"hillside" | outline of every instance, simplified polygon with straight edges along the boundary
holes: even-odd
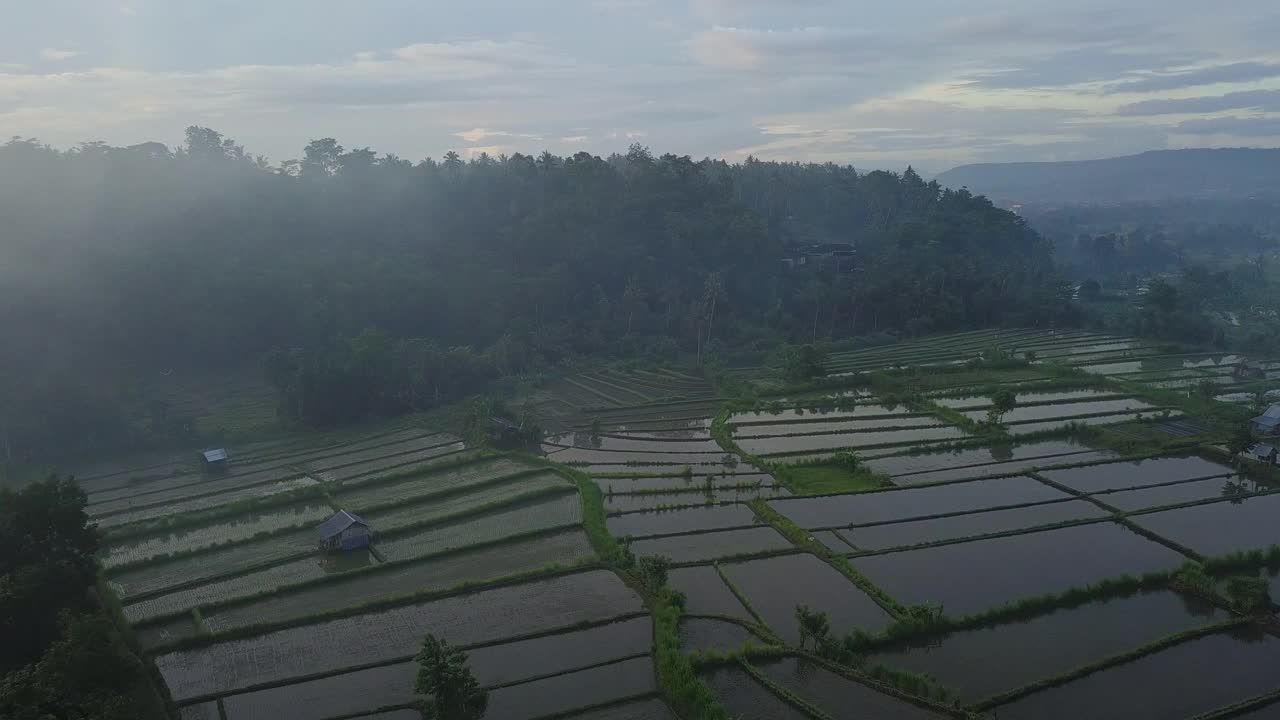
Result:
[[[1280,149],[1237,148],[1152,151],[1130,156],[1085,161],[971,164],[958,167],[940,174],[936,180],[945,187],[967,187],[974,193],[986,195],[998,202],[1045,204],[1142,202],[1184,197],[1207,198],[1247,197],[1280,194]]]

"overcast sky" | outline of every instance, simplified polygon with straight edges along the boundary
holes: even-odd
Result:
[[[661,152],[717,157],[810,160],[899,169],[910,162],[927,174],[968,162],[1096,158],[1169,146],[1280,146],[1280,5],[1276,0],[1073,0],[907,0],[201,0],[41,0],[9,3],[0,12],[0,136],[34,137],[62,148],[90,139],[123,145],[153,140],[176,146],[190,123],[211,126],[275,162],[297,157],[310,138],[333,136],[348,148],[366,146],[414,160],[454,150],[464,153],[622,151],[635,140]]]

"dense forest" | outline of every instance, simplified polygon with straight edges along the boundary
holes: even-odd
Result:
[[[684,354],[704,360],[732,349],[769,349],[781,342],[892,332],[913,334],[1003,323],[1022,325],[1073,322],[1068,290],[1056,277],[1050,244],[1018,218],[982,198],[924,181],[913,171],[859,173],[851,167],[705,160],[654,154],[639,146],[604,159],[589,154],[428,159],[417,163],[324,139],[307,144],[300,159],[273,166],[211,129],[192,127],[176,150],[154,143],[122,148],[91,142],[65,151],[17,138],[0,148],[0,322],[8,333],[0,355],[0,451],[15,460],[180,440],[203,432],[124,379],[171,368],[264,367],[283,394],[282,415],[317,425],[347,419],[341,410],[317,408],[316,397],[365,374],[394,372],[405,378],[366,411],[382,412],[443,402],[474,391],[492,378],[597,355]],[[782,260],[810,243],[851,243],[856,249],[852,264],[789,269]]]

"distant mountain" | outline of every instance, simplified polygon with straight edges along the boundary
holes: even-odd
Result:
[[[974,193],[986,195],[1000,204],[1016,203],[1046,205],[1088,203],[1111,204],[1155,201],[1173,198],[1242,198],[1280,195],[1280,149],[1197,149],[1152,151],[1130,156],[1084,161],[971,164],[945,171],[935,179],[944,186],[954,188],[964,186]]]

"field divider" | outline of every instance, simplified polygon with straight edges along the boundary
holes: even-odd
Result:
[[[752,523],[721,527],[692,529],[678,532],[669,532],[640,535],[629,535],[623,536],[623,541],[626,545],[634,541],[640,541],[654,539],[714,534],[724,532],[767,527],[767,523]],[[729,505],[742,505],[746,503],[734,502],[728,502]],[[639,511],[643,512],[656,512],[654,511]]]
[[[413,654],[397,656],[376,661],[352,665],[248,685],[233,690],[184,698],[180,703],[184,706],[224,698],[339,676],[370,669],[381,668],[413,661],[416,657],[417,652]],[[538,631],[459,646],[463,651],[468,651],[591,629],[649,616],[646,611],[635,611],[600,620],[579,622]],[[152,656],[172,651],[164,650],[160,652],[149,652]],[[369,711],[361,711],[352,717],[365,714]]]
[[[207,636],[193,636],[154,646],[146,652],[152,656],[194,649],[222,642],[247,638],[277,631],[316,624],[411,605],[419,604],[506,587],[582,573],[611,569],[605,563],[597,562],[584,562],[569,566],[554,564],[488,580],[463,582],[448,588],[419,591],[376,599],[363,603],[280,620],[241,626],[222,631],[215,631]]]
[[[780,685],[767,676],[769,675],[752,665],[746,658],[738,657],[738,666],[769,692],[815,720],[834,720],[834,718],[789,689]]]
[[[878,527],[930,520],[981,514],[991,512],[1041,506],[1056,505],[1069,503],[1079,498],[1066,497],[1004,505],[990,506],[972,509],[928,514],[929,515],[911,516],[896,519],[861,523],[850,523],[809,527],[800,529],[810,532]],[[869,494],[876,491],[867,491],[863,493],[844,493],[847,494]],[[805,497],[834,497],[831,495],[823,496],[807,496]],[[1012,477],[1021,476],[1020,472]],[[778,498],[779,501],[787,498]]]
[[[571,482],[576,488],[581,501],[582,513],[582,526],[593,549],[602,560],[611,565],[621,565],[629,552],[609,533],[600,489],[586,473],[545,458],[534,456],[523,456],[527,462],[553,470]]]
[[[683,568],[709,566],[719,563],[728,564],[800,554],[805,551],[793,546],[784,548],[726,555],[705,559],[674,561],[670,563],[670,568]]]
[[[651,402],[662,396],[652,397],[633,389],[621,386],[598,374],[594,373],[583,373],[578,376],[579,379],[573,384],[581,384],[594,383],[602,385],[611,393],[622,393],[639,399],[643,402]],[[625,401],[621,403],[625,405]]]
[[[893,619],[900,619],[907,614],[907,608],[900,603],[850,564],[845,556],[830,549],[765,502],[758,499],[748,503],[760,518],[772,526],[790,542],[802,551],[810,553],[823,560],[839,572],[889,614]]]
[[[376,484],[381,484],[414,477],[418,475],[428,475],[456,469],[495,457],[504,457],[501,455],[490,455],[486,456],[472,457],[470,459],[464,459],[456,464],[450,464],[439,466],[439,468],[431,468],[398,475],[391,475],[387,478],[380,478]],[[306,477],[315,479],[320,483],[315,486],[308,486],[305,488],[299,488],[295,491],[280,493],[278,495],[288,496],[288,500],[306,500],[312,493],[316,493],[316,495],[327,496],[333,491],[334,486],[342,487],[342,483],[327,482],[306,473],[302,473],[296,477]],[[223,515],[220,511],[219,514],[207,518],[203,515],[194,517],[187,523],[183,523],[168,525],[144,532],[128,534],[127,538],[145,537],[148,534],[163,534],[172,532],[172,530],[197,525],[212,524],[215,520],[223,519]],[[213,547],[226,547],[230,544],[252,541],[252,539],[260,539],[265,536],[260,535],[249,538],[245,538],[240,541],[235,541],[227,543],[220,543]],[[118,565],[110,569],[110,573],[114,573],[123,567]],[[113,538],[108,531],[108,538],[111,541],[117,541],[124,538]],[[272,507],[276,505],[276,501],[266,503],[265,507]],[[292,497],[290,492],[296,492],[300,493],[300,497]],[[326,497],[326,502],[333,506],[332,498]],[[180,557],[180,555],[174,555],[170,553],[171,554],[159,557]],[[373,482],[362,487],[376,487]],[[124,568],[132,568],[133,564],[124,565]],[[206,548],[202,548],[193,552],[202,552]],[[271,482],[283,482],[283,480],[271,480]],[[335,512],[341,507],[334,507]],[[289,503],[283,500],[278,503]],[[137,561],[144,564],[148,561]],[[210,493],[210,495],[218,495],[218,493]],[[128,527],[128,525],[122,525],[122,527]],[[220,506],[219,510],[223,507],[229,506]],[[258,487],[256,486],[246,486],[249,487]]]
[[[347,509],[353,512],[366,513],[370,514],[393,508],[414,505],[461,495],[497,486],[514,485],[517,481],[546,472],[546,468],[530,468],[508,474],[479,480],[468,484],[431,491],[418,495],[408,496],[361,507],[357,510],[354,506],[340,505],[335,510]],[[334,496],[335,502],[341,503],[344,498],[340,488]],[[370,486],[355,486],[352,491],[357,492]]]
[[[640,652],[583,666],[579,666],[554,672],[534,676],[518,680],[501,683],[484,687],[487,691],[523,685],[597,668],[609,666],[636,659],[652,657],[651,652]]]
[[[1048,524],[961,537],[921,542],[913,545],[867,550],[858,550],[848,553],[842,553],[843,557],[854,559],[887,555],[971,542],[1032,534],[1060,529],[1116,521],[1113,517],[1094,517],[1066,520]],[[828,528],[833,531],[839,528]]]
[[[810,437],[817,437],[827,435],[855,435],[882,432],[893,432],[934,429],[952,426],[944,421],[928,425],[893,425],[862,428],[827,430],[793,433],[778,433],[766,435],[742,435],[741,439],[748,440],[787,438]],[[736,428],[740,426],[729,426]]]
[[[984,712],[1043,690],[1059,686],[1106,669],[1131,662],[1151,654],[1203,637],[1252,623],[1251,619],[1238,617],[1217,623],[1172,634],[1136,648],[1109,656],[1093,663],[1089,663],[1048,678],[980,700],[970,705],[972,709]]]
[[[157,555],[144,559],[116,565],[106,569],[109,575],[146,566],[155,563],[191,558],[212,552],[297,532],[315,525],[311,521],[283,528],[262,532],[250,537],[211,545],[182,552]],[[419,523],[412,523],[397,527],[387,532],[398,533],[421,529],[439,524],[445,524],[478,515],[486,514],[504,507],[558,494],[566,494],[574,490],[570,485],[562,488],[556,487],[545,488],[502,500],[484,504]],[[301,552],[286,559],[296,559],[308,553]]]
[[[755,609],[749,600],[728,576],[718,562],[711,565],[724,584],[740,603],[755,620],[758,627],[763,629],[767,634],[775,638],[780,638],[774,630],[770,628],[763,618]]]
[[[532,717],[528,720],[559,720],[571,718],[577,718],[587,713],[618,707],[634,702],[652,699],[661,699],[662,695],[657,691],[653,691],[609,700],[554,713]]]
[[[591,396],[601,398],[613,404],[614,407],[623,407],[627,406],[626,401],[620,399],[612,396],[600,389],[591,387],[575,379],[571,376],[564,376],[562,379],[567,383],[580,390],[587,393]],[[588,412],[594,408],[584,406],[580,409],[584,412]]]
[[[456,437],[450,433],[432,433],[423,437],[431,437],[435,435],[446,436],[451,439],[445,441],[370,458],[365,458],[333,465],[318,466],[314,463],[319,460],[339,458],[348,453],[340,453],[323,458],[312,458],[298,465],[305,468],[309,472],[324,472],[342,469],[359,465],[364,463],[392,458],[397,458],[416,453],[442,448],[462,442],[461,438]],[[363,452],[378,448],[365,448],[354,452]]]
[[[730,623],[747,630],[768,645],[785,646],[785,642],[770,629],[762,625],[755,623],[746,622],[742,618],[728,615],[709,613],[682,613],[681,619],[702,620],[712,620]],[[748,640],[743,645],[752,641]],[[690,651],[695,653],[700,651]]]
[[[306,475],[300,471],[287,476],[252,482],[230,488],[226,488],[167,498],[146,500],[147,496],[178,490],[206,485],[210,482],[233,479],[239,475],[226,475],[214,477],[206,477],[197,482],[183,484],[155,490],[145,493],[108,500],[100,504],[111,502],[128,501],[138,498],[143,498],[143,503],[95,514],[93,506],[86,507],[86,512],[89,516],[90,522],[131,512],[158,507],[177,501],[193,500],[215,496],[231,491],[262,487],[281,482],[295,480]],[[286,464],[264,470],[292,469],[290,465]]]
[[[262,589],[257,592],[206,603],[199,606],[206,613],[252,604],[259,601],[307,591],[313,588],[371,575],[397,570],[411,565],[427,563],[473,551],[485,550],[557,534],[581,527],[576,523],[536,530],[464,546],[449,548],[436,552],[399,560],[384,560],[377,564],[308,579],[295,583]],[[177,610],[172,612],[149,617],[135,624],[136,628],[165,623],[189,611]]]
[[[1163,537],[1141,526],[1129,519],[1128,514],[1101,500],[1070,487],[1053,481],[1037,473],[1027,473],[1028,476],[1048,486],[1087,501],[1112,514],[1112,518],[1119,524],[1131,531],[1150,540],[1166,547],[1195,561],[1199,561],[1204,558],[1196,551]]]
[[[957,705],[944,703],[939,699],[910,692],[896,684],[875,675],[877,671],[882,675],[899,679],[905,672],[880,665],[873,665],[871,671],[852,668],[807,650],[792,651],[795,656],[809,661],[835,674],[868,687],[881,693],[895,697],[923,708],[954,717],[971,718],[978,720],[973,714],[960,709]],[[937,696],[955,697],[956,693],[953,689],[939,684],[929,676],[921,675],[919,679],[927,679],[927,683]],[[911,673],[913,678],[918,674]]]
[[[1092,602],[1130,595],[1137,592],[1168,588],[1172,579],[1181,568],[1175,568],[1170,570],[1149,572],[1140,576],[1124,575],[1104,579],[1091,584],[1076,586],[1057,592],[1025,597],[975,613],[957,617],[942,615],[932,618],[926,623],[904,622],[875,633],[861,633],[854,637],[856,650],[867,652],[900,644],[972,629],[992,627],[1025,620],[1054,611],[1078,607]]]
[[[208,508],[139,520],[114,526],[100,531],[105,545],[109,545],[133,538],[169,533],[183,528],[211,524],[242,514],[261,511],[325,495],[326,490],[318,479],[312,478],[317,483],[266,496],[252,496]],[[302,474],[296,477],[276,482],[284,482],[310,476]],[[111,517],[107,515],[90,521]]]
[[[1238,716],[1251,710],[1260,709],[1280,702],[1280,689],[1250,698],[1204,713],[1195,716],[1188,720],[1224,720]]]

